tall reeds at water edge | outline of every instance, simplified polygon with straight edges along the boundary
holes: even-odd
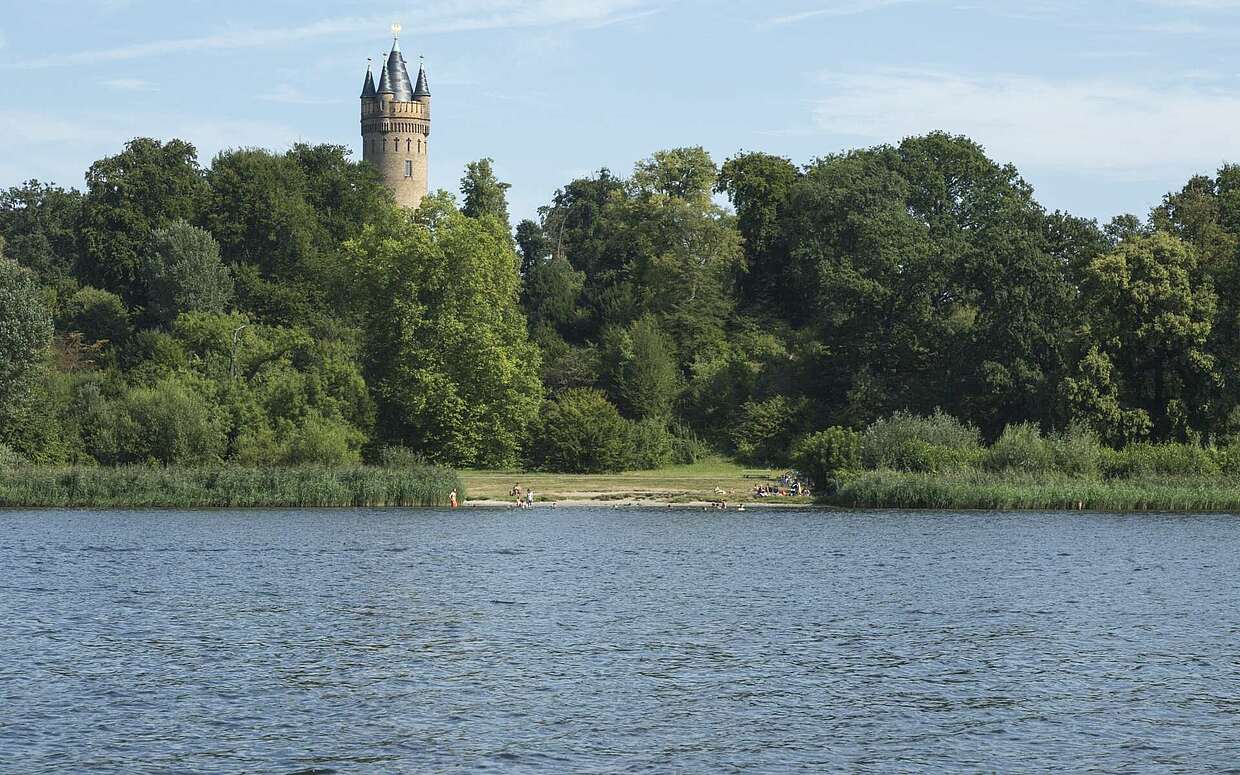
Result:
[[[1056,477],[1038,477],[970,471],[947,474],[876,471],[862,474],[844,485],[829,501],[833,505],[855,508],[1022,510],[1087,510],[1117,512],[1167,511],[1174,512],[1240,512],[1240,481],[1230,477],[1175,477],[1108,479]]]
[[[455,471],[427,466],[400,468],[358,467],[337,469],[308,467],[267,469],[227,467],[193,469],[134,466],[128,467],[82,467],[63,469],[27,468],[0,468],[0,507],[163,507],[182,508],[217,507],[421,507],[447,505],[453,488],[464,499],[463,485]]]

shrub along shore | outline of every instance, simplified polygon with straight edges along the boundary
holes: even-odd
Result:
[[[1131,444],[1118,450],[1103,444],[1092,431],[1078,427],[1045,436],[1034,424],[1012,424],[989,446],[983,445],[977,429],[941,413],[926,418],[900,414],[874,423],[861,432],[836,427],[805,438],[794,451],[795,463],[819,484],[820,504],[854,508],[1152,511],[1240,511],[1240,445],[1208,446],[1193,443]]]
[[[821,500],[822,504],[848,508],[873,509],[1045,510],[1050,511],[1075,510],[1118,512],[1240,512],[1240,481],[1202,477],[1107,480],[1059,477],[1043,478],[972,471],[944,474],[881,471],[868,472],[841,486],[838,492]]]
[[[127,466],[123,467],[81,467],[56,469],[32,467],[0,468],[0,507],[82,507],[123,508],[156,507],[184,508],[237,507],[427,507],[447,505],[453,489],[463,501],[464,493],[459,477],[451,470],[432,467],[404,468],[359,467],[337,468],[245,468],[241,467],[179,468]]]

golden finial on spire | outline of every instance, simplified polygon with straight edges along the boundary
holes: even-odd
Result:
[[[402,25],[399,23],[393,23],[391,26],[391,31],[394,37],[395,38],[399,38],[400,33],[402,29]]]

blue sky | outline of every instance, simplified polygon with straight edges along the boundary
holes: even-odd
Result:
[[[701,144],[720,161],[740,150],[765,150],[805,163],[817,156],[936,129],[969,134],[1000,161],[1016,163],[1046,206],[1102,219],[1124,212],[1143,213],[1189,177],[1240,157],[1240,0],[767,0],[475,0],[408,2],[377,0],[42,0],[38,3],[0,0],[0,186],[35,178],[80,187],[89,162],[115,152],[132,136],[182,137],[197,144],[204,164],[222,148],[248,146],[284,149],[296,141],[338,143],[358,149],[358,97],[368,56],[376,57],[390,46],[389,24],[403,23],[402,46],[411,62],[425,55],[433,92],[432,187],[455,189],[465,162],[491,155],[502,178],[512,183],[513,216],[529,217],[563,182],[605,166],[627,174],[635,161],[661,148]]]

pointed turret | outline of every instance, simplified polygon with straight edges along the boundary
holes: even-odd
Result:
[[[429,98],[431,95],[429,88],[425,65],[420,65],[415,88],[412,95],[414,100],[419,100],[423,98]]]
[[[380,79],[378,83],[377,92],[379,94],[393,94],[394,90],[392,89],[386,65],[383,65],[381,69]]]
[[[393,46],[381,75],[378,91],[382,93],[390,93],[394,95],[393,99],[398,102],[413,102],[413,91],[412,84],[407,71],[405,61],[400,51],[398,40],[394,40]]]
[[[363,99],[375,97],[377,92],[372,72],[369,66],[365,77],[363,89],[361,95]]]

